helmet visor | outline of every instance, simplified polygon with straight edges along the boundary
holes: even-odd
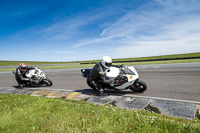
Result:
[[[106,63],[105,61],[105,66],[109,67],[113,64],[111,63]]]
[[[20,67],[21,72],[22,71],[25,71],[26,69],[26,67]]]

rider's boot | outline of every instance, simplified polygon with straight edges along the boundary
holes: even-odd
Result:
[[[23,89],[24,86],[23,85],[21,81],[19,80],[17,80],[18,87],[19,89]]]
[[[18,83],[18,87],[21,89],[23,89],[24,86],[22,85],[24,84]]]
[[[103,91],[98,91],[98,96],[103,96],[104,92],[103,94]]]
[[[33,80],[29,80],[29,86],[32,86],[33,84]]]

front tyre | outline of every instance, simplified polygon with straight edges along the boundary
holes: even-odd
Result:
[[[137,80],[133,85],[132,84],[130,89],[133,91],[141,93],[145,91],[147,88],[147,86],[145,82],[139,79],[140,80]]]
[[[48,86],[52,86],[53,84],[53,83],[50,79],[46,78],[45,80],[45,84]]]

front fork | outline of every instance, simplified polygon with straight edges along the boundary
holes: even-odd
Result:
[[[139,78],[135,80],[134,83],[133,83],[128,87],[132,90],[133,88],[134,90],[136,86],[137,87],[139,84],[138,85]]]

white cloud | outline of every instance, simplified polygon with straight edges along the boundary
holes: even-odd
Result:
[[[138,10],[132,10],[127,13],[111,25],[106,28],[101,32],[100,36],[95,39],[87,40],[83,43],[78,44],[77,46],[81,46],[91,44],[102,44],[111,41],[115,42],[115,46],[106,46],[111,49],[110,52],[106,51],[101,54],[109,54],[116,58],[126,57],[141,56],[148,56],[170,54],[186,53],[195,52],[200,52],[200,0],[186,0],[182,1],[176,0],[157,0],[149,4],[145,5]]]
[[[95,44],[102,43],[113,38],[114,37],[104,37],[100,38],[90,39],[81,40],[81,42],[74,45],[76,47],[78,47],[91,44]]]
[[[194,38],[189,37],[188,38],[176,40],[156,40],[152,39],[151,41],[133,41],[129,40],[125,43],[130,44],[130,45],[121,46],[116,48],[114,48],[116,54],[113,55],[115,58],[120,57],[120,58],[125,57],[136,57],[153,56],[169,54],[177,54],[184,53],[199,52],[200,50],[199,44],[200,40],[200,39],[199,39],[195,41],[190,41]]]
[[[105,28],[98,31],[99,35],[95,32],[96,36],[94,35],[87,35],[87,39],[80,40],[80,38],[70,43],[73,47],[74,51],[69,51],[65,50],[53,51],[60,56],[57,58],[64,58],[61,54],[69,55],[73,55],[69,60],[77,60],[77,58],[81,60],[100,59],[103,55],[108,55],[114,58],[136,57],[149,56],[172,54],[186,53],[195,52],[200,52],[200,0],[186,0],[182,1],[176,0],[154,0],[153,2],[147,3],[141,7],[136,9],[132,9],[127,12],[123,12],[125,14],[114,21],[99,21],[113,14],[119,14],[117,13],[113,13],[113,11],[117,12],[114,7],[110,10],[104,10],[107,12],[96,12],[100,9],[98,9],[91,13],[88,12],[83,14],[75,15],[72,19],[64,20],[51,26],[44,31],[47,33],[52,34],[52,39],[54,40],[70,39],[70,35],[74,35],[81,31],[81,27],[84,27],[96,23],[101,28]],[[99,45],[95,50],[95,46],[90,49],[89,45]],[[106,48],[98,50],[99,46],[105,46]],[[82,51],[82,47],[88,48],[88,51]]]
[[[122,6],[121,8],[118,8],[119,5],[116,3],[114,3],[112,4],[94,9],[91,12],[91,10],[84,12],[83,12],[69,16],[58,21],[54,20],[57,21],[51,25],[47,28],[40,32],[40,33],[44,33],[51,37],[48,39],[51,40],[65,40],[78,35],[84,34],[85,31],[82,30],[83,27],[85,27],[89,26],[89,29],[91,29],[90,25],[95,25],[97,30],[98,27],[103,27],[110,24],[111,19],[106,19],[112,16],[121,14],[126,11],[124,11],[122,7],[126,6],[128,5],[124,4],[120,6]],[[105,19],[110,20],[108,21],[103,23],[99,23],[99,21],[103,21]],[[118,9],[118,12],[116,12],[116,9]]]
[[[196,4],[195,6],[190,4],[191,1],[187,1],[181,2],[183,1],[179,1],[173,2],[176,0],[169,0],[165,1],[163,0],[159,0],[159,3],[155,3],[151,5],[145,6],[139,10],[135,11],[135,10],[130,11],[110,26],[103,30],[101,34],[101,36],[122,36],[120,37],[128,36],[149,35],[160,34],[157,32],[162,32],[166,29],[162,29],[165,27],[174,26],[179,26],[179,25],[182,21],[186,21],[190,20],[188,24],[186,24],[187,26],[191,26],[193,25],[188,25],[192,22],[198,24],[199,22],[200,15],[200,2],[194,4]],[[151,8],[155,6],[158,8],[154,9]],[[199,5],[198,9],[197,11],[196,5]]]

